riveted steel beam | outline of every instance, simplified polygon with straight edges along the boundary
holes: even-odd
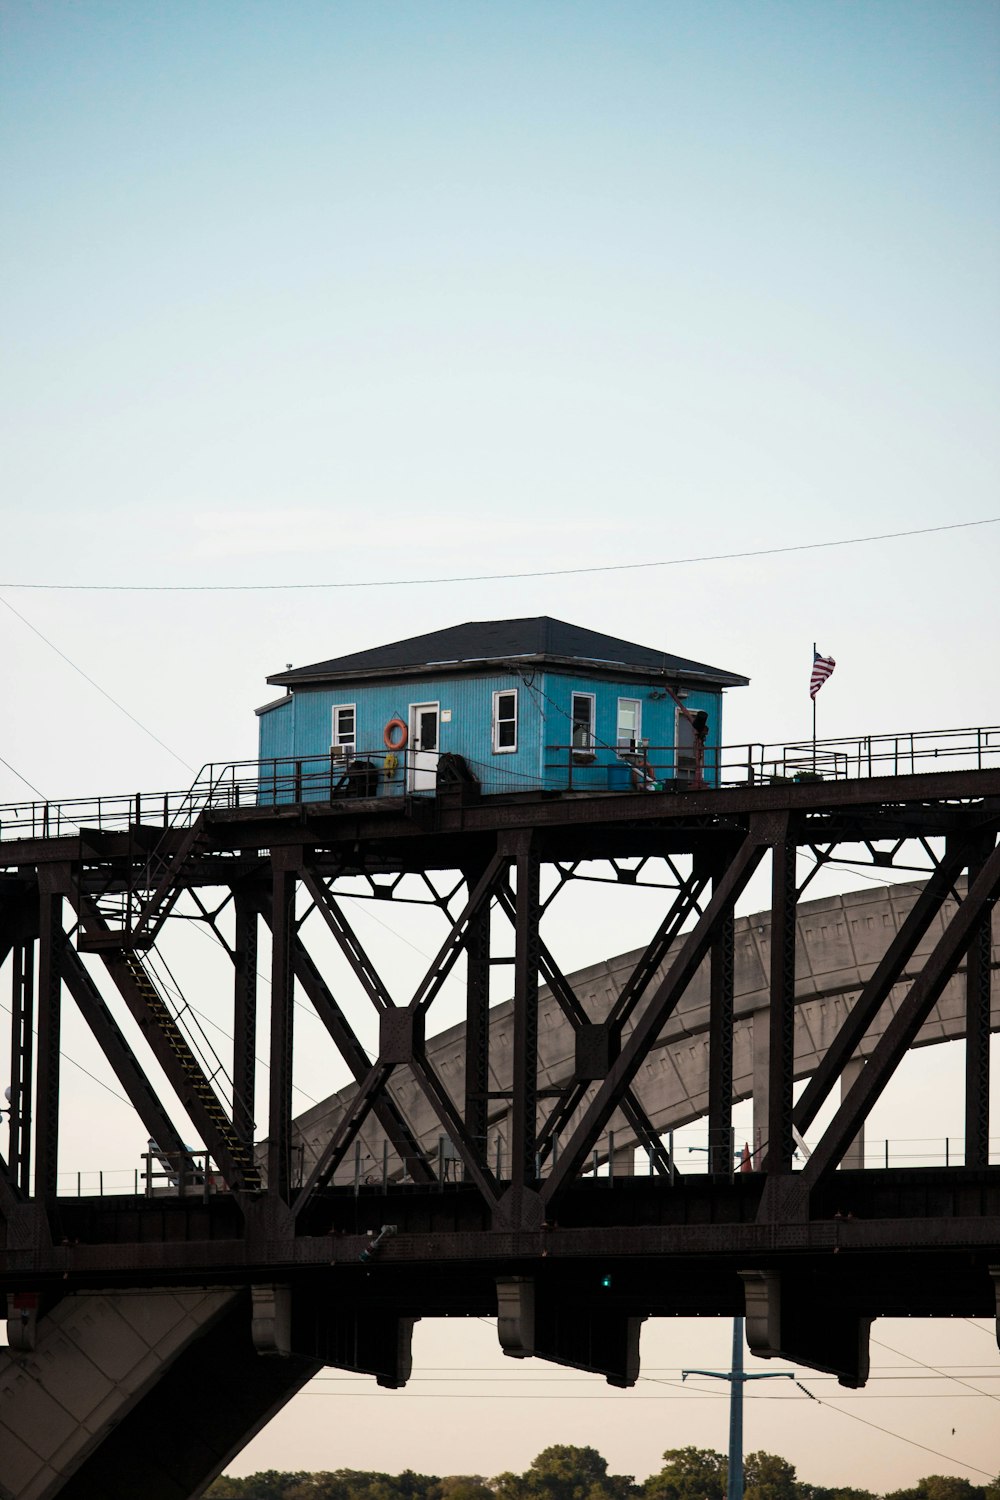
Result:
[[[796,924],[796,845],[789,840],[775,845],[772,857],[771,941],[770,965],[768,1138],[764,1166],[771,1175],[791,1173],[794,1145],[793,1130],[794,1034]]]
[[[966,962],[965,1002],[966,1007],[965,1074],[965,1165],[976,1168],[989,1166],[990,1082],[990,1050],[992,923],[990,910],[986,908],[974,924]],[[969,883],[973,885],[982,863],[982,850],[978,852],[969,867]]]
[[[753,819],[750,830],[728,865],[701,919],[687,936],[667,974],[651,996],[644,1011],[550,1175],[540,1189],[543,1203],[551,1203],[564,1186],[575,1176],[627,1091],[649,1050],[701,964],[722,922],[730,916],[734,905],[759,864],[769,843],[784,838],[785,819]]]
[[[808,1193],[826,1179],[839,1163],[868,1114],[887,1085],[974,938],[979,922],[990,912],[1000,893],[1000,844],[984,860],[967,893],[881,1037],[799,1177],[800,1192]]]
[[[60,1061],[61,1057],[61,951],[64,935],[62,923],[62,890],[54,887],[64,885],[65,871],[55,880],[56,872],[46,871],[39,878],[38,1000],[38,1037],[36,1087],[35,1172],[35,1196],[47,1204],[55,1201],[58,1187]]]
[[[289,1202],[292,1189],[292,1070],[293,1056],[295,907],[297,878],[302,862],[293,851],[285,851],[286,860],[273,859],[271,914],[272,945],[269,1060],[269,1113],[267,1155],[267,1189],[270,1196]]]
[[[237,888],[234,892],[235,923],[234,972],[233,1082],[234,1124],[246,1143],[253,1142],[255,1130],[257,988],[258,942],[258,904],[243,890]]]
[[[34,1062],[35,991],[34,980],[34,940],[27,939],[13,946],[11,1026],[11,1078],[9,1104],[10,1175],[19,1192],[28,1195],[31,1189],[32,1086]]]
[[[181,1136],[157,1095],[83,961],[64,935],[60,956],[62,979],[143,1124],[149,1138],[154,1141],[163,1154],[187,1160],[188,1167],[193,1167]]]
[[[941,910],[970,854],[971,845],[968,836],[949,842],[942,861],[926,883],[859,996],[799,1098],[793,1113],[795,1127],[804,1134],[813,1121],[895,985],[901,980],[918,945]]]

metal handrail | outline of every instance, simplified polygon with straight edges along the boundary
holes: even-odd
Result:
[[[203,812],[333,800],[349,762],[323,753],[205,764],[189,788],[153,794],[136,793],[0,805],[0,841],[73,836],[89,830],[120,831],[138,823],[170,830],[189,826]],[[819,739],[704,747],[704,785],[743,786],[788,781],[837,780],[910,775],[927,768],[981,769],[1000,765],[1000,725]],[[677,754],[689,755],[690,746],[637,744],[633,747],[546,745],[546,762],[540,777],[508,769],[501,757],[470,762],[487,792],[512,793],[536,790],[607,791],[607,767],[625,764],[635,772],[631,789],[656,789],[662,782],[691,784],[692,778],[675,776]],[[386,771],[384,747],[353,750],[349,759],[366,762],[377,775],[379,796],[400,796],[409,790],[407,750],[398,753],[396,770]]]

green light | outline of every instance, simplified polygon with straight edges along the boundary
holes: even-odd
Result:
[[[610,1288],[612,1284],[612,1279],[611,1275],[606,1273],[601,1278],[600,1284],[604,1288]]]

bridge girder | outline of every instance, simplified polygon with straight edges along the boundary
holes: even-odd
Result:
[[[393,805],[299,806],[202,815],[197,828],[19,842],[0,899],[0,954],[12,953],[15,1153],[0,1164],[1,1280],[10,1292],[37,1298],[41,1325],[63,1299],[107,1286],[218,1285],[271,1289],[271,1357],[371,1369],[390,1385],[405,1379],[411,1321],[438,1310],[504,1312],[508,1349],[600,1371],[617,1384],[636,1379],[639,1321],[650,1314],[747,1312],[753,1346],[864,1383],[869,1319],[892,1310],[993,1315],[1000,1250],[1000,1169],[989,1166],[988,1107],[993,908],[1000,892],[1000,773],[979,772],[680,796],[530,797],[463,805],[461,796]],[[822,865],[858,843],[874,856],[887,840],[892,862],[915,841],[929,874],[813,1064],[812,1082],[796,1104],[802,956],[800,850]],[[60,1066],[64,983],[186,1196],[68,1204],[58,1193]],[[879,1175],[841,1170],[853,1140],[946,990],[962,987],[967,1048],[964,1165]],[[595,1013],[546,946],[543,873],[558,868],[557,892],[573,882],[579,860],[612,860],[617,884],[639,884],[645,861],[667,861],[663,919],[607,1006]],[[185,1027],[185,1006],[158,989],[142,955],[180,914],[193,899],[233,959],[232,1054],[227,1072],[200,1055]],[[765,1137],[747,1173],[732,1177],[730,1129],[746,1021],[737,996],[736,905],[759,867],[771,870],[766,1002]],[[380,899],[402,899],[399,876],[421,874],[447,929],[436,955],[405,997],[392,996],[343,912],[343,892],[362,876]],[[702,982],[710,1148],[707,1173],[680,1175],[661,1141],[664,1124],[643,1083],[686,1018],[695,983]],[[353,1078],[308,1169],[297,1172],[292,1077],[295,983],[318,1012]],[[371,1062],[303,927],[300,891],[338,944],[379,1022],[379,1055]],[[258,1000],[247,959],[263,924],[270,932],[268,1142],[254,1153],[252,1035]],[[463,962],[467,1016],[456,1069],[428,1033],[429,1012]],[[641,1185],[593,1177],[594,1154],[615,1156],[607,1135],[646,1147],[659,1174]],[[490,1010],[491,910],[513,928],[513,997],[502,1018]],[[801,1171],[794,1168],[795,1141],[858,1057],[866,1057]],[[392,1148],[408,1180],[351,1181],[362,1138]],[[553,1075],[539,1006],[551,1002],[572,1045],[572,1071]],[[127,1014],[176,1098],[161,1101],[113,1012]],[[488,1138],[492,1095],[502,1094],[511,1136],[499,1161]],[[180,1105],[212,1160],[199,1171],[172,1112]],[[494,1089],[498,1023],[509,1024],[509,1064]],[[442,894],[426,873],[461,870],[463,890]],[[106,999],[94,977],[97,961],[114,987]],[[230,937],[221,911],[231,899],[238,915]],[[74,912],[76,952],[67,947],[66,911]]]

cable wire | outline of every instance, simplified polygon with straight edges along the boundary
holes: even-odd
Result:
[[[145,734],[152,739],[191,773],[195,774],[196,769],[137,718],[88,674],[52,641],[5,599],[0,595],[0,603],[20,620],[31,631]]]
[[[796,1385],[814,1402],[891,1437],[895,1438],[916,1448],[954,1464],[959,1464],[990,1479],[995,1477],[991,1471],[984,1470],[978,1466],[925,1445],[863,1417],[842,1407],[821,1399],[805,1387],[800,1381],[796,1380]]]
[[[6,760],[0,757],[0,763],[7,769],[24,785],[34,792],[43,801],[47,800],[44,793],[19,772]]]
[[[946,1374],[942,1369],[928,1364],[915,1356],[911,1356],[880,1340],[872,1338],[871,1342],[888,1351],[910,1360],[915,1364],[935,1375],[963,1386],[979,1395],[994,1401],[1000,1401],[1000,1395],[983,1392],[969,1382],[954,1375]]]
[[[872,543],[998,524],[999,516],[957,523],[885,533],[731,552],[639,562],[486,574],[370,580],[331,581],[308,583],[165,585],[133,584],[61,584],[9,581],[0,583],[0,587],[46,591],[135,592],[182,592],[197,593],[332,590],[397,587],[571,576],[691,565],[720,561],[741,560]]]

